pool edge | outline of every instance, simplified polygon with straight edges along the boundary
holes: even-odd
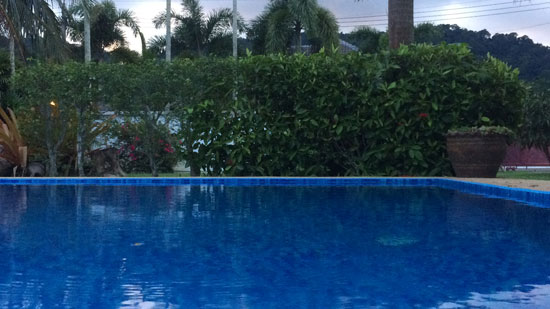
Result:
[[[437,187],[456,190],[467,193],[518,201],[541,207],[550,208],[550,192],[519,188],[514,188],[471,181],[459,180],[451,178],[395,177],[343,177],[339,178],[329,177],[187,177],[183,178],[0,178],[0,185],[106,185],[110,186],[117,185],[151,185],[155,186],[170,185],[212,185],[245,186],[271,185],[280,186],[402,186]]]

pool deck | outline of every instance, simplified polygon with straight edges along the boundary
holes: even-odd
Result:
[[[550,181],[540,180],[513,179],[497,178],[449,178],[462,181],[478,183],[488,184],[507,187],[513,188],[526,189],[550,192]]]

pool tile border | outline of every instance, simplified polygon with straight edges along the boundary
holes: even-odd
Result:
[[[550,192],[522,189],[444,178],[372,178],[368,177],[348,178],[303,178],[269,177],[216,178],[199,178],[0,178],[0,185],[90,185],[109,186],[124,185],[147,186],[182,185],[212,185],[235,186],[352,186],[403,186],[438,187],[457,190],[462,192],[481,195],[489,197],[513,200],[541,207],[550,208]]]

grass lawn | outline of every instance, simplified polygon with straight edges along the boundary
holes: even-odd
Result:
[[[504,172],[499,172],[496,178],[524,179],[539,180],[550,180],[550,172],[545,172],[525,171],[508,171]]]
[[[173,173],[159,173],[159,177],[169,177],[167,178],[176,177],[189,177],[191,173],[187,172],[175,172]],[[127,177],[133,177],[138,178],[147,177],[151,177],[153,176],[149,173],[129,173]]]

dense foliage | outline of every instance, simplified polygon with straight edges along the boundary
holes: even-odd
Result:
[[[238,122],[229,127],[239,129],[230,140],[239,144],[228,153],[228,173],[240,175],[440,175],[450,172],[445,152],[444,134],[449,128],[459,125],[481,125],[486,117],[492,120],[492,125],[502,125],[516,128],[521,118],[516,111],[521,108],[524,89],[518,80],[518,73],[497,60],[490,58],[480,62],[463,46],[447,46],[433,47],[422,45],[413,47],[402,47],[399,51],[368,56],[353,54],[345,56],[328,57],[324,55],[283,57],[254,57],[243,60],[240,64],[243,79],[236,108],[239,112]]]
[[[177,140],[181,141],[181,155],[197,174],[199,168],[211,175],[443,175],[451,173],[444,146],[444,135],[450,128],[462,126],[478,126],[483,124],[518,128],[525,89],[518,78],[518,73],[494,58],[478,59],[464,45],[442,46],[417,45],[371,55],[352,54],[340,55],[317,54],[312,56],[297,55],[250,56],[237,62],[232,59],[202,59],[178,61],[170,65],[150,63],[138,65],[95,65],[97,84],[104,105],[142,125],[140,140],[150,140],[150,146],[141,146],[153,172],[159,169],[159,140],[158,131],[171,138],[170,146]],[[40,77],[61,80],[75,77],[59,76],[55,66],[40,66],[27,69],[18,79],[18,89],[22,96],[19,104],[20,112],[35,106],[47,106],[51,96],[58,95],[59,99],[80,93],[82,89],[67,87],[58,89],[68,93],[54,94],[50,90],[38,96],[43,86]],[[65,74],[79,74],[77,70],[64,70]],[[37,114],[46,120],[53,115]],[[68,111],[75,104],[67,104]]]
[[[522,135],[522,142],[524,146],[537,148],[543,152],[550,163],[550,99],[548,91],[544,92],[540,91],[536,91],[531,94],[526,102],[524,109],[524,123],[521,131]]]

